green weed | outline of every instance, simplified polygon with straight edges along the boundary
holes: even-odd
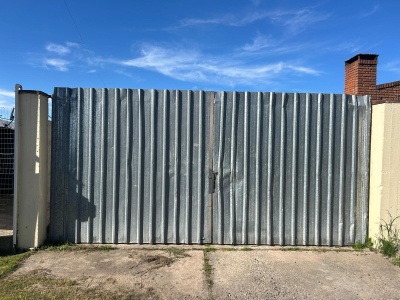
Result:
[[[369,249],[372,250],[373,248],[373,242],[371,238],[366,238],[363,244],[361,241],[357,241],[356,243],[352,245],[352,247],[354,250],[361,251],[365,249]]]
[[[393,218],[391,214],[388,211],[389,218],[388,222],[382,220],[380,227],[379,235],[377,239],[377,248],[379,252],[389,257],[395,256],[398,251],[400,246],[400,242],[399,229],[396,228],[395,225],[396,220],[400,218],[400,216]]]

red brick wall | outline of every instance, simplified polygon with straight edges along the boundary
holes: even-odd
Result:
[[[375,104],[387,102],[400,102],[400,81],[394,81],[396,82],[392,82],[384,84],[377,85],[377,99],[372,103]]]
[[[371,95],[371,101],[377,101],[376,90],[376,77],[377,73],[376,71],[378,59],[378,55],[368,54],[359,54],[345,62],[345,90],[344,88],[346,94],[361,95]]]

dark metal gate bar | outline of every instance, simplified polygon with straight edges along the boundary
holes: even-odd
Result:
[[[367,231],[370,106],[368,98],[342,95],[176,91],[105,89],[78,89],[56,88],[53,101],[53,112],[51,214],[51,239],[87,243],[189,243],[327,245],[346,245],[365,238]]]

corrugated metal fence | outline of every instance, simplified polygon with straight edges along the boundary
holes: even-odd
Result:
[[[312,245],[348,245],[365,238],[367,231],[370,124],[371,111],[369,98],[343,95],[182,91],[114,89],[79,89],[55,88],[53,103],[52,169],[51,176],[51,239],[83,243],[189,243]]]

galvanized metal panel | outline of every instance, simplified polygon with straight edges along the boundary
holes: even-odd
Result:
[[[55,88],[53,103],[51,239],[88,243],[192,243],[310,245],[347,245],[364,239],[367,233],[370,118],[371,110],[368,98],[342,95],[306,94],[217,92],[113,89],[79,89]],[[215,189],[210,185],[215,177]]]
[[[220,117],[220,126],[215,127],[215,146],[219,151],[217,167],[219,188],[216,195],[219,212],[213,217],[218,225],[214,231],[214,239],[226,244],[317,245],[348,245],[365,238],[368,212],[368,172],[370,112],[370,106],[368,98],[342,95],[266,93],[219,93],[216,97],[216,118]]]
[[[52,169],[51,239],[87,243],[200,243],[204,241],[204,229],[207,225],[206,216],[208,188],[208,182],[204,176],[208,167],[208,158],[206,154],[209,131],[209,113],[206,105],[210,94],[198,91],[173,91],[108,89],[77,89],[57,88],[54,94],[54,133]]]

